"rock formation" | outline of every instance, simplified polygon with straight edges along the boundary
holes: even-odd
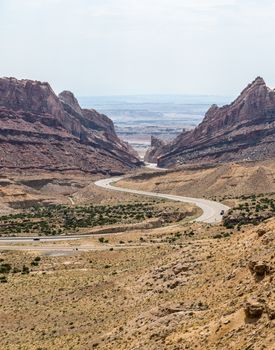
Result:
[[[145,162],[154,163],[155,163],[157,158],[160,156],[162,148],[163,147],[166,145],[165,141],[162,140],[154,136],[151,136],[151,146],[149,150],[146,153],[144,158]]]
[[[231,104],[220,108],[216,105],[213,105],[206,114],[204,120],[194,129],[190,131],[183,131],[180,135],[167,145],[152,145],[151,149],[147,152],[146,158],[158,163],[159,166],[172,166],[177,164],[196,163],[205,163],[250,160],[261,160],[270,157],[275,156],[275,91],[267,87],[263,79],[259,77],[245,88],[238,98]]]
[[[93,110],[83,109],[79,106],[78,101],[70,91],[64,91],[58,97],[53,91],[48,83],[28,80],[18,80],[14,78],[1,78],[0,83],[0,164],[1,172],[29,173],[46,171],[118,174],[139,166],[140,162],[137,155],[130,146],[119,139],[115,132],[113,122],[107,117]]]

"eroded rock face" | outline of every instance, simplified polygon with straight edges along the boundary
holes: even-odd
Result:
[[[165,167],[177,164],[194,163],[222,162],[248,160],[259,160],[275,156],[275,91],[267,87],[263,79],[259,77],[247,87],[233,103],[220,108],[214,104],[206,114],[204,120],[194,130],[188,131],[184,131],[175,139],[167,145],[153,147],[147,156],[149,157],[154,154],[158,155],[158,164]]]
[[[258,301],[251,298],[252,299],[247,300],[244,306],[244,309],[246,317],[251,318],[257,318],[261,317],[265,309],[265,307],[263,303],[259,302]]]
[[[275,301],[273,300],[269,302],[266,306],[266,311],[268,316],[270,320],[274,320],[275,318]]]
[[[58,96],[62,103],[66,104],[72,108],[76,113],[81,114],[82,114],[82,111],[80,106],[77,100],[72,92],[68,91],[62,91]]]
[[[256,275],[254,276],[262,277],[270,273],[271,272],[271,268],[266,262],[262,261],[250,261],[248,265],[249,268],[252,274]]]
[[[3,172],[14,172],[29,173],[45,171],[61,171],[94,173],[118,174],[141,165],[137,155],[129,145],[121,141],[116,135],[112,121],[107,117],[93,110],[81,109],[77,100],[71,92],[67,91],[62,92],[59,97],[55,95],[49,84],[30,80],[18,80],[14,78],[1,78],[0,83],[0,167]]]
[[[145,154],[144,159],[146,162],[153,163],[157,163],[157,160],[160,155],[161,155],[161,151],[162,149],[166,144],[164,141],[154,136],[151,136],[151,145],[150,147]]]

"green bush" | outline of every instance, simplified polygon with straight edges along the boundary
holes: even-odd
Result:
[[[0,283],[7,283],[7,277],[5,276],[0,276]]]
[[[2,263],[1,265],[0,263],[0,273],[8,273],[10,272],[12,268],[10,264],[6,263]]]
[[[22,271],[21,273],[24,274],[29,274],[30,270],[29,272],[29,267],[28,267],[24,265],[23,264]]]

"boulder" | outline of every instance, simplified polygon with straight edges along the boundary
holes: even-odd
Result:
[[[257,231],[258,237],[261,237],[266,234],[266,230],[264,229],[258,229]]]
[[[261,277],[265,276],[265,275],[270,273],[271,269],[269,265],[266,262],[262,261],[250,261],[248,265],[249,268],[252,274],[257,275],[255,276]]]
[[[271,301],[267,303],[266,306],[266,311],[268,316],[270,320],[274,320],[275,318],[275,301]]]
[[[244,308],[245,314],[247,318],[260,318],[262,315],[265,309],[265,307],[263,303],[261,303],[254,299],[250,299],[248,300],[247,300],[244,306]]]

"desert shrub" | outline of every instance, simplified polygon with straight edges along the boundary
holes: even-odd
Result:
[[[21,232],[35,232],[38,236],[47,235],[53,235],[65,233],[68,231],[76,231],[80,228],[108,225],[119,223],[122,224],[143,221],[147,218],[160,217],[165,214],[167,215],[167,211],[168,207],[164,208],[159,208],[155,206],[163,201],[151,201],[144,203],[140,202],[111,205],[89,205],[72,207],[61,205],[52,205],[45,207],[41,206],[34,207],[21,213],[13,214],[4,216],[0,216],[0,234],[17,234]],[[178,210],[173,209],[173,213]]]
[[[7,277],[5,276],[0,276],[0,283],[7,283]]]
[[[0,273],[8,273],[10,272],[12,268],[10,264],[6,263],[2,263],[1,265],[0,263]]]
[[[20,271],[21,270],[16,267],[15,266],[12,270],[12,273],[19,273]]]
[[[23,264],[22,271],[21,273],[24,274],[29,274],[30,270],[29,272],[29,267],[28,267],[24,265]]]

